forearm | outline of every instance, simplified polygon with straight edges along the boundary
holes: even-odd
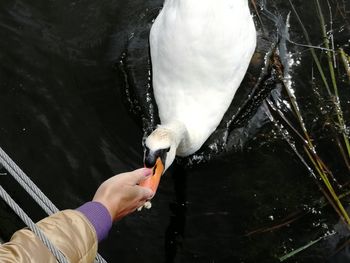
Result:
[[[97,253],[98,242],[106,237],[112,225],[112,221],[115,221],[134,211],[155,195],[153,191],[147,188],[139,186],[139,183],[152,174],[152,169],[141,168],[134,171],[120,174],[112,177],[102,183],[96,192],[92,202],[89,202],[83,205],[76,210],[66,210],[53,215],[44,219],[37,224],[42,230],[47,237],[55,246],[59,250],[65,255],[70,262],[92,262]],[[25,229],[16,232],[9,242],[0,247],[0,255],[2,262],[14,262],[18,263],[27,262],[57,262],[51,253],[39,239],[30,231]]]
[[[40,228],[55,246],[58,249],[65,255],[70,262],[93,262],[94,257],[96,256],[98,243],[95,229],[83,214],[77,211],[71,210],[65,210],[44,219],[37,223]],[[51,253],[42,242],[38,239],[34,233],[27,229],[23,229],[16,232],[8,243],[3,244],[0,248],[0,252],[1,262],[17,262],[15,263],[33,262],[44,263],[57,262]]]

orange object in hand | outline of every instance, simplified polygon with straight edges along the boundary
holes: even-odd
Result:
[[[156,193],[160,180],[164,170],[164,166],[160,158],[158,157],[155,165],[153,168],[153,172],[152,176],[143,181],[139,184],[141,186],[150,188],[154,193]]]

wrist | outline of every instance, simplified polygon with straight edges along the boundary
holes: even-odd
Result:
[[[92,201],[84,204],[76,209],[78,211],[82,213],[90,222],[94,228],[97,236],[98,242],[99,242],[106,238],[112,226],[112,219],[109,210],[101,203],[96,201]]]

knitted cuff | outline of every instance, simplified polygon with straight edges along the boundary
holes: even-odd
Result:
[[[84,204],[76,209],[78,211],[84,214],[88,219],[94,227],[97,235],[98,241],[99,242],[106,238],[112,226],[112,220],[110,215],[106,207],[100,203],[98,202],[91,201]]]

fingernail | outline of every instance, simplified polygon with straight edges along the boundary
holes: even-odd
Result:
[[[152,199],[154,196],[155,194],[151,189],[148,194],[148,199]]]

